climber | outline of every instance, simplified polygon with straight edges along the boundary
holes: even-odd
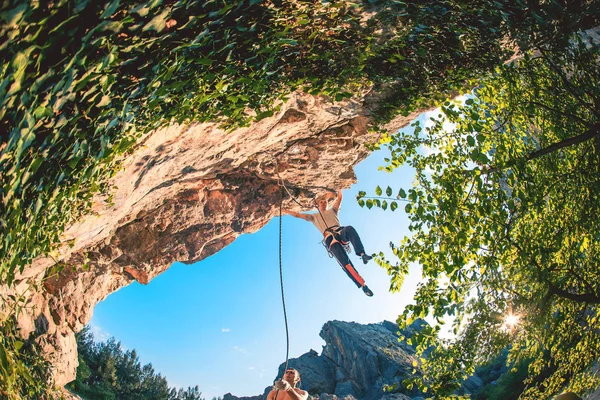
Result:
[[[288,368],[284,373],[282,379],[275,382],[273,388],[267,397],[267,400],[307,400],[308,396],[307,392],[296,387],[300,380],[300,375],[298,371],[292,368]]]
[[[338,190],[333,207],[327,208],[329,199],[334,198],[333,193],[327,193],[317,198],[317,213],[307,214],[296,212],[286,209],[282,212],[313,223],[324,236],[324,244],[328,251],[333,254],[346,273],[353,281],[368,297],[373,296],[373,292],[369,289],[364,280],[356,270],[352,264],[344,248],[349,241],[357,254],[362,260],[365,265],[373,256],[366,254],[361,240],[355,229],[351,226],[341,226],[338,218],[338,214],[342,199],[342,193]]]

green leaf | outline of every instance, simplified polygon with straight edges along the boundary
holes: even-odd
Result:
[[[142,31],[147,31],[151,30],[155,31],[159,33],[166,27],[166,20],[170,13],[170,9],[167,9],[155,17],[143,27]]]
[[[8,360],[6,355],[6,351],[4,347],[2,342],[0,342],[0,368],[1,366],[4,371],[9,371],[9,365]]]
[[[83,157],[74,157],[73,159],[69,160],[67,164],[71,169],[75,169],[75,168],[81,159]]]
[[[111,100],[109,96],[107,95],[103,95],[100,101],[96,106],[99,107],[104,107],[110,104],[111,102]]]
[[[111,4],[109,4],[101,16],[101,19],[105,19],[109,18],[113,15],[120,5],[120,0],[113,0]]]
[[[484,153],[479,153],[478,156],[477,160],[482,164],[488,164],[490,161],[486,154]]]
[[[207,66],[212,64],[213,62],[214,61],[208,58],[200,58],[194,61],[198,64]]]
[[[375,190],[375,192],[377,196],[381,196],[383,192],[380,186],[377,186]]]
[[[22,19],[25,12],[29,6],[27,2],[23,2],[14,8],[8,11],[0,13],[1,18],[5,21],[6,25],[10,26],[17,25]]]
[[[370,199],[369,198],[366,202],[367,208],[370,209],[373,207],[373,201]]]
[[[150,9],[147,4],[141,4],[131,9],[130,13],[137,13],[139,16],[144,17],[149,13]]]
[[[475,144],[475,138],[474,140],[473,136],[469,135],[467,137],[467,142],[469,146],[474,146]]]
[[[395,211],[396,210],[398,206],[397,202],[393,201],[390,203],[390,207],[391,211]]]
[[[405,190],[401,188],[399,191],[399,193],[397,197],[397,198],[404,199],[407,197],[407,194]]]
[[[50,116],[53,114],[51,108],[42,106],[39,106],[34,110],[33,115],[36,119],[41,119],[45,117]]]
[[[362,199],[360,199],[359,198],[358,203],[360,207],[364,207],[365,203],[366,202]]]
[[[392,188],[388,186],[386,189],[386,195],[389,197],[393,196],[392,195]]]

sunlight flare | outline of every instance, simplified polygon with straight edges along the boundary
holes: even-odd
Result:
[[[505,316],[504,321],[502,327],[506,330],[512,330],[516,328],[520,323],[520,316],[516,314],[509,314]]]

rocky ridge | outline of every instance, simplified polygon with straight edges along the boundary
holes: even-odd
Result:
[[[314,399],[329,400],[345,399],[378,400],[405,400],[418,399],[420,394],[417,390],[409,391],[397,384],[419,370],[412,365],[419,362],[415,356],[415,348],[409,345],[405,341],[399,342],[398,325],[388,321],[377,324],[361,324],[353,322],[329,321],[323,327],[319,335],[327,342],[320,355],[313,349],[297,358],[289,360],[289,367],[297,369],[301,374],[301,388],[307,391]],[[222,400],[265,400],[272,387],[268,387],[262,395],[250,397],[237,397],[229,393],[224,396]],[[405,337],[409,338],[427,324],[422,320],[418,320],[406,330],[402,332]],[[281,364],[276,379],[282,378],[285,365]],[[384,391],[384,388],[391,388],[390,392]]]
[[[290,359],[288,365],[301,373],[300,388],[307,391],[313,400],[422,400],[427,396],[415,389],[411,391],[404,388],[400,383],[405,379],[420,373],[415,348],[404,341],[399,341],[399,330],[397,324],[387,321],[375,324],[361,324],[353,322],[329,321],[322,328],[320,335],[325,341],[321,354],[312,349],[299,357]],[[456,395],[473,395],[479,393],[486,383],[493,384],[510,369],[503,365],[494,374],[493,381],[488,376],[485,383],[476,373],[464,381]],[[222,400],[265,400],[272,387],[268,386],[261,395],[242,397],[238,397],[230,393],[225,394]],[[423,320],[417,320],[401,334],[407,339],[428,324]],[[584,397],[585,400],[600,400],[600,388]],[[274,382],[283,376],[285,364],[279,366]]]

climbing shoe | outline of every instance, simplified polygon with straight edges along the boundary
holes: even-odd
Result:
[[[363,285],[362,289],[365,294],[370,297],[374,296],[373,295],[373,292],[369,289],[367,285]]]
[[[367,264],[369,260],[371,260],[373,257],[366,254],[363,254],[361,257],[364,264]]]

